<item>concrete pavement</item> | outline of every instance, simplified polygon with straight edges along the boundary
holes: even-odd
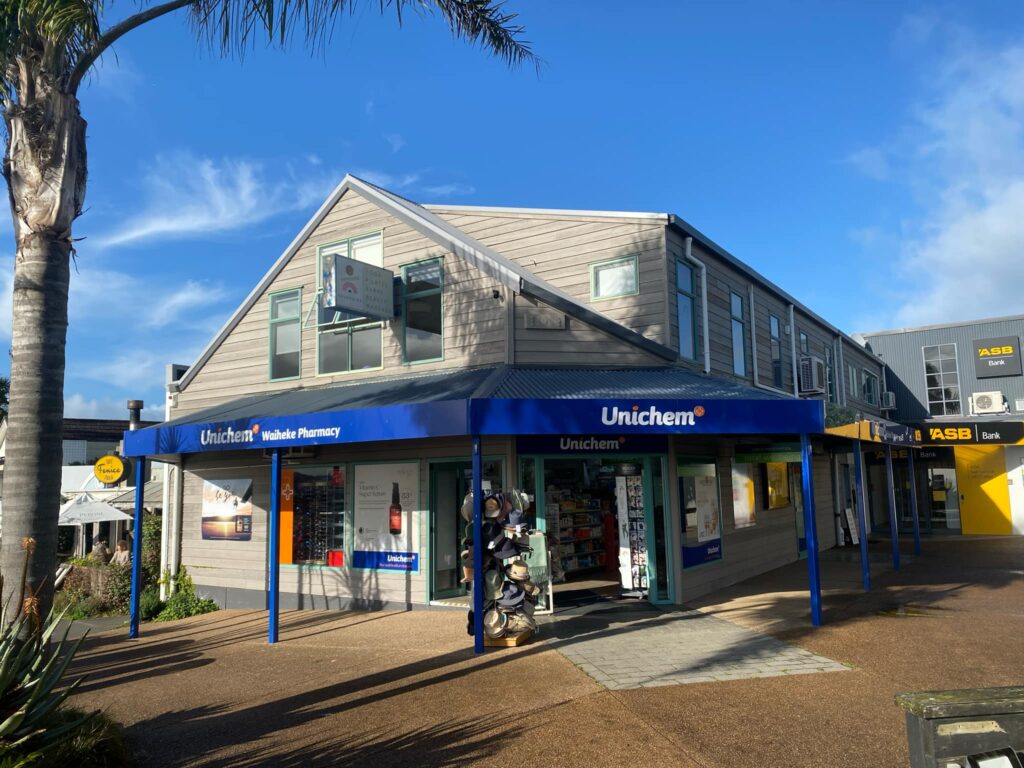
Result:
[[[605,689],[556,651],[557,632],[548,633],[546,642],[473,656],[458,612],[364,613],[293,612],[285,615],[280,645],[265,645],[266,613],[225,611],[171,624],[144,625],[141,641],[126,641],[123,630],[89,637],[72,671],[89,675],[74,703],[101,707],[126,724],[143,766],[448,766],[452,765],[665,766],[848,766],[890,768],[906,765],[905,731],[893,694],[908,690],[1020,684],[1024,660],[1024,540],[964,541],[926,541],[924,556],[898,573],[879,573],[870,596],[844,587],[825,592],[826,627],[813,631],[806,620],[807,595],[798,591],[801,563],[709,597],[699,606],[714,617],[851,668],[840,674],[807,674],[616,690]]]

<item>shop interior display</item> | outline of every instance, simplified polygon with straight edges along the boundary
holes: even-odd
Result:
[[[293,548],[295,563],[329,565],[331,553],[344,551],[345,478],[337,467],[330,470],[310,472],[296,472],[294,482]]]
[[[483,551],[484,617],[485,643],[491,645],[520,645],[535,635],[537,626],[534,616],[541,589],[531,580],[529,567],[520,557],[529,553],[531,528],[526,519],[526,511],[531,503],[526,495],[518,490],[488,493],[483,500],[482,540],[479,544]],[[463,566],[463,580],[472,590],[474,548],[477,544],[472,535],[473,496],[471,491],[464,498],[460,513],[467,522],[461,557]],[[467,632],[473,634],[473,611],[469,610]]]

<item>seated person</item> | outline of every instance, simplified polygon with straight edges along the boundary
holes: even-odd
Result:
[[[131,564],[131,554],[126,540],[119,540],[110,562],[111,565],[119,565],[126,566]]]

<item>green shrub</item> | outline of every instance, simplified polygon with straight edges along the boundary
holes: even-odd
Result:
[[[46,755],[39,762],[31,764],[39,768],[119,768],[132,765],[131,755],[124,732],[120,725],[101,713],[96,713],[59,743],[51,754]],[[85,713],[72,708],[65,708],[56,712],[47,722],[48,727],[57,728],[81,718]]]
[[[139,597],[139,615],[142,620],[148,620],[156,618],[165,609],[165,603],[160,600],[157,585],[150,584],[144,588]]]
[[[183,566],[176,580],[177,590],[168,600],[165,607],[155,619],[159,621],[172,621],[219,610],[214,600],[201,598],[196,594],[194,584]]]
[[[156,585],[160,577],[160,554],[162,521],[160,515],[147,515],[143,518],[142,533],[142,548],[141,567],[143,574],[143,585]]]
[[[109,611],[117,613],[127,613],[129,609],[131,590],[131,565],[110,565],[104,598]]]

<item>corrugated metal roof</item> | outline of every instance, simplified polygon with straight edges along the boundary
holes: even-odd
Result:
[[[305,388],[241,398],[164,423],[160,427],[228,421],[239,419],[297,415],[302,414],[451,400],[469,399],[495,372],[495,368],[481,368],[413,377],[391,378],[317,388]]]
[[[145,483],[144,490],[144,500],[143,505],[147,507],[161,506],[162,502],[163,484],[162,480],[150,480]],[[123,493],[105,500],[109,504],[119,507],[134,507],[136,494],[136,488],[131,488]]]
[[[607,369],[564,369],[510,368],[485,397],[535,399],[608,399],[630,397],[641,399],[733,399],[778,400],[792,399],[787,396],[679,368]]]

